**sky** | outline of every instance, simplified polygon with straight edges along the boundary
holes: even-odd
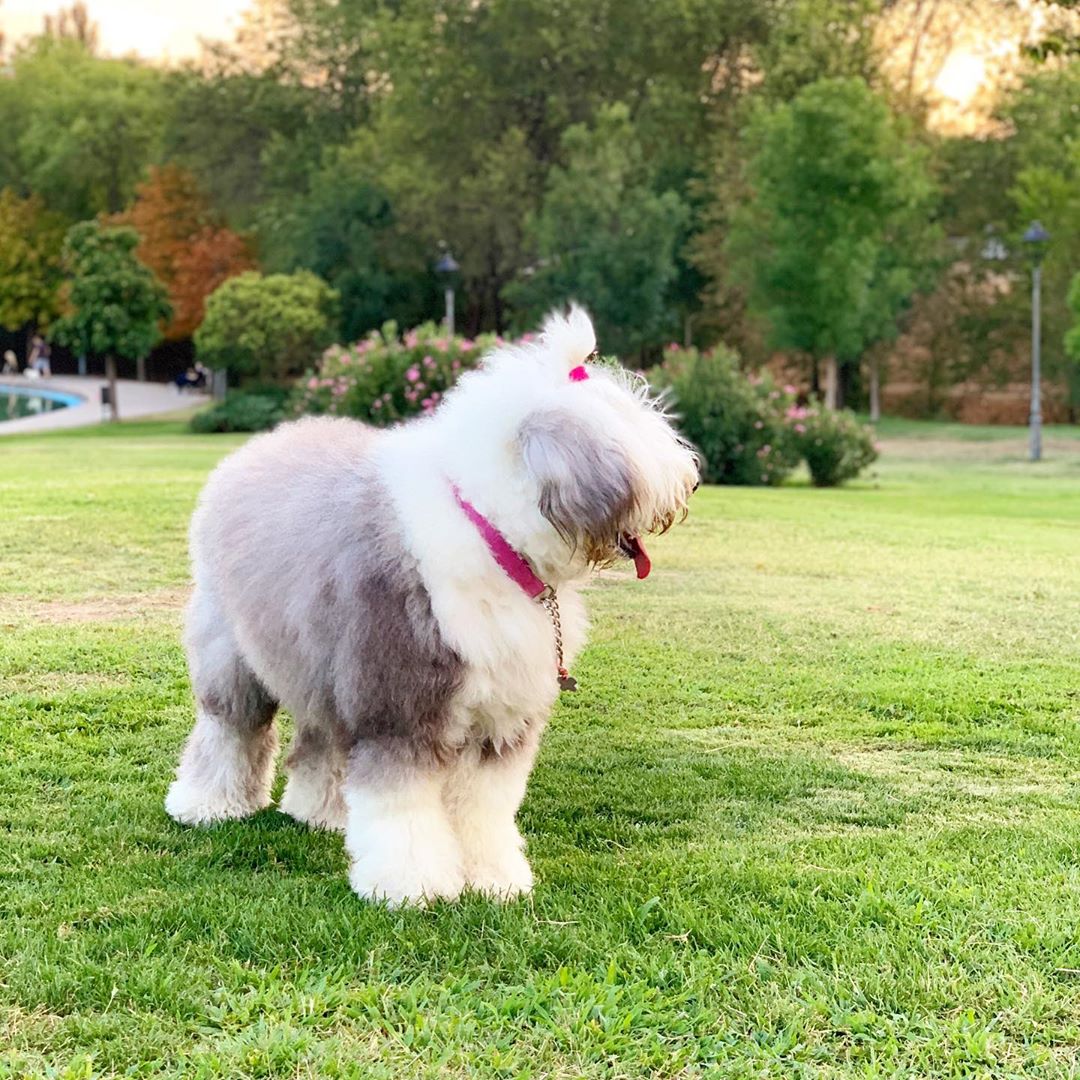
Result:
[[[89,0],[87,5],[92,20],[99,24],[102,51],[114,55],[123,55],[133,51],[146,58],[176,60],[198,55],[198,37],[218,38],[231,37],[239,14],[250,5],[250,0]],[[0,0],[0,23],[9,41],[40,31],[44,16],[71,5],[69,0]]]

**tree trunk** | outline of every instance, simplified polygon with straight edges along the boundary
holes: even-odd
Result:
[[[110,420],[115,423],[119,418],[117,395],[117,374],[115,358],[111,355],[107,355],[105,360],[106,376],[108,383],[109,394]]]
[[[830,356],[824,359],[823,363],[824,383],[824,403],[827,408],[836,409],[838,402],[838,365],[835,357]]]
[[[136,361],[137,369],[137,380],[141,382],[147,382],[146,369],[146,360],[145,356],[139,356]]]
[[[876,351],[870,359],[870,378],[869,393],[870,423],[878,423],[881,417],[880,406],[880,358]]]

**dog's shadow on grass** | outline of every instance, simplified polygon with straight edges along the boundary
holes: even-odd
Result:
[[[551,835],[584,851],[629,850],[662,842],[700,841],[704,834],[719,841],[757,832],[771,833],[836,828],[891,828],[899,825],[915,805],[899,796],[887,780],[862,773],[824,757],[810,757],[802,750],[780,755],[738,744],[713,751],[664,733],[594,746],[586,757],[580,754],[580,739],[552,737],[532,780],[523,813],[528,832]]]

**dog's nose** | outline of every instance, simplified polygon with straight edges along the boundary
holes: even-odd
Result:
[[[693,484],[692,490],[692,494],[696,492],[700,486],[700,479]]]

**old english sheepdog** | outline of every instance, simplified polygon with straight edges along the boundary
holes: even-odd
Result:
[[[698,479],[696,458],[640,378],[593,361],[596,337],[587,314],[573,307],[568,315],[551,316],[536,343],[500,347],[462,379],[433,415],[380,431],[348,419],[309,417],[253,439],[218,466],[202,494],[190,528],[195,590],[187,612],[185,641],[198,713],[165,804],[178,823],[202,824],[248,816],[270,804],[277,748],[274,714],[284,704],[296,720],[280,811],[311,826],[343,831],[355,893],[394,904],[456,897],[466,886],[503,898],[529,892],[533,877],[515,819],[548,715],[560,689],[574,688],[566,671],[585,640],[586,621],[580,590],[591,569],[627,556],[643,578],[651,566],[640,536],[665,529],[684,513]]]

